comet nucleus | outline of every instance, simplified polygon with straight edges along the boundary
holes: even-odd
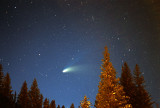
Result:
[[[68,68],[67,68],[62,71],[64,73],[68,72]]]

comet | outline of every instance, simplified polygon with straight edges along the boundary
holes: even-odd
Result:
[[[77,67],[69,67],[67,68],[66,68],[61,72],[66,73],[71,72],[77,69],[74,69]]]
[[[69,72],[71,69],[72,68],[67,68],[65,69],[61,72],[65,73]]]
[[[70,66],[72,67],[68,67],[61,71],[64,73],[74,72],[83,70],[84,67],[82,66]]]

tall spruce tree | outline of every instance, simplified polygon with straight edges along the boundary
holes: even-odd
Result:
[[[84,96],[84,99],[80,102],[80,106],[83,108],[91,108],[90,105],[91,107],[91,102],[87,100],[90,99],[86,97],[88,96]]]
[[[132,108],[135,108],[135,84],[133,82],[133,78],[130,70],[126,62],[125,62],[123,66],[122,67],[122,71],[120,81],[120,83],[123,87],[123,89],[125,93],[125,95],[129,97],[128,105],[129,104],[130,104],[134,107]]]
[[[11,84],[11,80],[8,72],[4,78],[4,86],[3,97],[4,103],[2,103],[6,106],[3,108],[10,108],[14,106],[13,97],[11,87],[12,89]]]
[[[136,98],[135,96],[136,101],[135,108],[152,108],[153,101],[152,103],[151,101],[151,97],[147,91],[146,92],[145,87],[144,82],[145,84],[144,78],[141,72],[140,73],[140,69],[138,65],[136,64],[134,71],[134,79],[136,86]]]
[[[73,102],[70,107],[71,108],[75,108]]]
[[[12,89],[11,84],[11,80],[8,72],[4,78],[4,96],[9,97],[7,98],[12,99],[12,93],[11,95],[12,92],[11,87]]]
[[[50,104],[50,107],[48,108],[56,108],[55,100],[52,100]]]
[[[105,47],[104,55],[104,59],[102,59],[103,64],[102,65],[101,69],[102,71],[100,77],[101,81],[99,83],[98,89],[99,88],[96,98],[96,108],[113,108],[128,107],[128,108],[132,106],[129,104],[127,104],[127,96],[125,96],[125,91],[124,93],[123,88],[119,83],[119,79],[116,78],[116,72],[110,61],[110,59],[107,47]]]
[[[49,99],[45,98],[43,105],[43,108],[49,108]]]
[[[29,96],[31,103],[31,108],[42,108],[42,105],[43,101],[42,103],[43,97],[40,93],[40,91],[38,87],[38,85],[36,79],[34,79],[33,84],[32,82],[31,88],[29,92]]]
[[[2,95],[4,90],[4,77],[2,64],[0,64],[0,95]]]
[[[27,108],[31,107],[30,104],[28,91],[27,84],[25,80],[22,86],[21,90],[18,96],[18,101],[17,99],[18,105],[19,105],[23,108]]]
[[[4,77],[2,64],[0,64],[0,108],[2,108],[6,106],[4,105],[6,101],[7,100],[3,98],[5,98],[4,95]]]

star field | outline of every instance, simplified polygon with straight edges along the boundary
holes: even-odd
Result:
[[[104,45],[108,47],[110,53],[111,61],[117,72],[117,76],[120,77],[122,64],[126,61],[129,65],[132,71],[133,71],[135,64],[139,64],[142,73],[143,73],[146,83],[146,88],[156,102],[160,101],[160,81],[159,76],[160,66],[160,42],[159,23],[158,19],[159,11],[155,12],[153,8],[158,9],[156,4],[159,2],[148,0],[147,1],[131,0],[129,1],[125,0],[121,1],[115,0],[76,0],[13,0],[2,0],[0,12],[0,62],[4,68],[4,73],[9,72],[11,77],[12,89],[19,92],[23,82],[26,80],[29,88],[34,78],[38,80],[38,85],[43,96],[49,98],[49,100],[55,99],[57,105],[59,104],[68,107],[73,103],[78,106],[84,95],[88,95],[93,105],[98,89],[98,85],[100,72],[101,60],[103,57]],[[77,66],[81,67],[77,71],[64,74],[62,71],[69,66]]]

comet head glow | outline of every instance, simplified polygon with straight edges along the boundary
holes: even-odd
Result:
[[[65,73],[69,71],[69,68],[67,68],[62,71],[64,73]]]

